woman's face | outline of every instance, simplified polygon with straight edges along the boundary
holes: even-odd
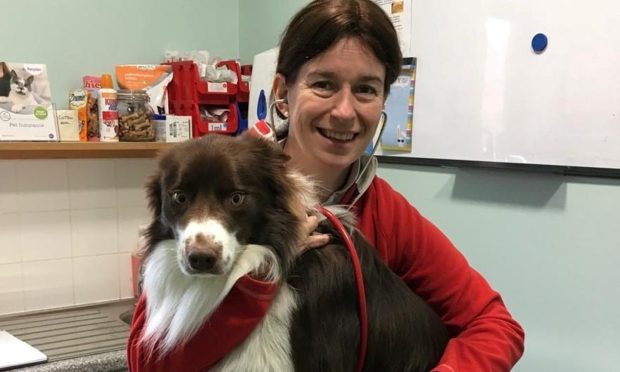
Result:
[[[344,170],[363,154],[373,136],[384,105],[384,93],[385,67],[365,44],[357,38],[346,38],[337,42],[329,49],[306,63],[299,71],[296,81],[286,83],[280,74],[276,79],[276,83],[284,92],[276,90],[277,97],[287,97],[289,103],[283,106],[283,111],[287,111],[290,125],[288,138],[285,150],[304,168],[320,172],[325,170],[340,171]]]

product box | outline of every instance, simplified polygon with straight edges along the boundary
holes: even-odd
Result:
[[[76,141],[80,141],[80,126],[78,118],[78,110],[57,110],[56,113],[58,123],[58,127],[59,131],[60,141],[67,142]]]
[[[0,61],[0,141],[58,141],[59,139],[54,106],[51,102],[51,95],[46,66],[42,64],[32,64],[5,62]]]
[[[100,141],[99,104],[99,92],[101,88],[101,76],[92,76],[88,75],[82,77],[83,89],[87,92],[86,111],[87,113],[86,140],[90,142],[95,142]]]
[[[181,142],[191,138],[192,119],[191,116],[161,115],[154,115],[152,121],[154,122],[156,142]]]
[[[386,125],[381,138],[381,149],[384,151],[411,153],[412,149],[412,137],[414,117],[414,105],[416,73],[416,58],[406,58],[402,67],[401,72],[395,82],[391,85],[390,94],[386,100],[385,105],[385,110],[389,119]]]

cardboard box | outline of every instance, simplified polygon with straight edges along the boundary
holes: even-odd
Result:
[[[77,110],[57,110],[56,114],[58,122],[58,125],[60,140],[64,142],[73,142],[80,141],[80,127],[78,118],[78,114]]]
[[[57,128],[55,108],[51,102],[51,96],[46,66],[42,64],[32,64],[5,62],[0,61],[0,141],[58,141],[59,137]]]
[[[152,120],[153,124],[154,122],[156,142],[181,142],[191,138],[192,119],[191,116],[161,115],[155,115]]]

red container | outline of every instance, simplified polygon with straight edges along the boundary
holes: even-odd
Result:
[[[239,81],[238,85],[237,102],[244,103],[249,102],[249,95],[250,91],[249,82],[243,80],[243,76],[250,77],[252,72],[252,65],[242,65],[239,71],[238,80]]]
[[[215,83],[201,79],[199,73],[197,65],[191,61],[184,61],[180,62],[173,62],[173,81],[168,85],[169,101],[194,101],[200,104],[224,105],[236,102],[236,97],[238,89],[237,84],[229,82]],[[225,66],[230,70],[234,72],[239,82],[240,76],[239,66],[236,61],[229,60],[218,63],[217,67]]]
[[[232,59],[218,63],[217,67],[225,66],[236,74],[238,84],[228,82],[222,83],[209,82],[200,78],[198,67],[194,62],[190,61],[175,62],[171,63],[173,70],[173,80],[168,86],[169,107],[172,114],[192,117],[192,136],[197,137],[210,133],[233,135],[238,132],[239,126],[237,102],[239,99],[247,101],[249,97],[249,85],[241,81],[241,70],[239,64]],[[215,122],[204,119],[200,109],[205,106],[210,107],[226,107],[229,111],[227,119],[221,122]]]
[[[175,115],[192,116],[192,136],[196,138],[197,137],[212,133],[231,135],[237,134],[238,129],[238,116],[237,105],[233,103],[224,106],[229,110],[226,121],[220,122],[211,121],[204,119],[200,111],[201,105],[191,101],[186,101],[182,102],[170,102],[170,111]]]
[[[134,297],[138,298],[141,292],[140,283],[140,277],[141,267],[143,262],[142,258],[135,254],[131,254],[131,265],[132,279],[133,293]]]

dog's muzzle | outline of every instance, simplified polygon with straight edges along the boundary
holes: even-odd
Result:
[[[222,274],[222,253],[223,247],[220,242],[216,242],[213,236],[206,236],[203,234],[199,233],[184,240],[183,261],[185,268],[189,274]]]

